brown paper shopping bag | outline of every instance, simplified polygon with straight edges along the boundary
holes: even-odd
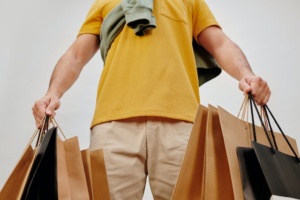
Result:
[[[26,183],[24,189],[22,193],[21,200],[47,199],[58,199],[57,185],[57,181],[56,154],[56,128],[52,128],[43,133],[42,135],[40,144],[37,148],[34,160],[30,170],[29,176],[27,178]]]
[[[31,144],[37,135],[36,132],[25,149],[24,153],[10,176],[6,182],[0,194],[0,199],[6,200],[7,199],[13,200],[26,199],[35,199],[39,198],[44,199],[57,199],[62,200],[85,199],[89,199],[88,189],[81,155],[79,147],[79,143],[77,137],[62,140],[57,134],[57,127],[51,127],[53,128],[43,131],[35,131],[40,133],[37,142],[38,146],[33,149]]]
[[[86,175],[86,179],[88,187],[90,199],[93,200],[109,200],[110,198],[108,183],[105,165],[103,150],[99,149],[91,151],[88,149],[81,151],[83,161],[84,165],[84,170]]]
[[[178,178],[177,182],[174,189],[172,197],[173,200],[186,200],[184,199],[198,200],[203,199],[203,178],[204,156],[205,138],[206,134],[207,114],[207,109],[205,106],[199,105],[196,117],[193,126],[190,138],[188,143],[187,148],[185,155]]]
[[[4,200],[11,199],[11,200],[20,199],[27,178],[30,170],[30,168],[34,159],[35,149],[31,144],[33,140],[36,136],[38,132],[36,131],[33,135],[31,140],[30,140],[23,153],[12,172],[11,173],[5,183],[0,193],[0,200]]]
[[[182,165],[178,180],[173,193],[173,199],[179,200],[183,199],[220,200],[238,200],[243,199],[243,193],[236,148],[240,146],[251,147],[251,124],[246,121],[234,116],[221,107],[216,108],[210,105],[207,108],[203,106],[199,106],[192,133]],[[282,135],[278,133],[274,133],[278,144],[278,148],[282,149],[286,153],[292,155],[292,153],[288,147]],[[258,140],[263,144],[268,145],[268,141],[264,136],[264,132],[263,128],[256,126]],[[292,138],[288,137],[291,144],[298,151],[296,141]]]
[[[224,145],[227,158],[228,162],[228,167],[229,169],[228,174],[230,177],[233,194],[233,199],[239,200],[244,198],[243,193],[239,164],[237,154],[237,147],[251,147],[252,135],[252,131],[251,124],[239,118],[234,116],[221,107],[219,105],[218,109],[218,113],[220,121],[221,129],[221,136],[223,137]],[[282,150],[282,152],[292,155],[291,151],[284,139],[282,135],[274,132],[275,137],[277,142],[278,148]],[[268,140],[266,139],[265,134],[263,128],[256,126],[256,130],[257,140],[262,144],[269,146]],[[296,141],[293,138],[289,137],[287,138],[293,147],[298,152]],[[218,190],[214,192],[220,192],[219,188]],[[221,176],[218,180],[222,180]],[[218,157],[218,154],[215,155]],[[218,158],[215,159],[218,161]]]
[[[13,200],[19,200],[21,197],[25,186],[33,164],[41,137],[42,131],[46,125],[46,119],[47,121],[46,116],[42,122],[41,121],[42,129],[40,130],[36,129],[25,148],[22,155],[21,156],[15,167],[6,181],[0,193],[0,200],[4,200],[8,199]],[[33,144],[35,140],[35,145],[33,145]]]
[[[40,199],[57,199],[62,200],[89,199],[89,197],[85,174],[77,137],[63,140],[57,135],[57,128],[53,127],[44,134],[41,144],[38,149],[32,166],[23,191],[21,199],[23,200]]]
[[[81,158],[81,153],[78,138],[79,137],[75,136],[64,141],[63,142],[65,153],[65,157],[67,165],[67,170],[69,183],[71,198],[72,200],[76,200],[89,199],[88,185],[87,184],[85,174],[82,157]]]
[[[74,200],[89,199],[89,195],[88,186],[86,179],[83,162],[79,145],[78,137],[76,136],[71,138],[63,140],[58,137],[57,138],[57,176],[58,192],[58,196],[59,200]]]
[[[60,131],[64,139],[61,139],[58,135],[56,140],[57,144],[57,174],[58,194],[59,200],[75,200],[90,199],[87,181],[81,152],[78,138],[77,136],[67,139],[60,128],[55,120],[53,120]]]
[[[92,177],[91,172],[90,157],[90,153],[89,149],[84,149],[86,150],[82,150],[81,153],[83,164],[86,180],[89,194],[89,199],[91,200],[95,199],[93,197],[92,185],[92,181],[91,179]]]
[[[190,138],[177,182],[173,194],[173,200],[191,199],[194,200],[226,199],[230,200],[233,199],[233,193],[231,181],[231,177],[229,175],[229,167],[220,123],[217,109],[210,105],[207,107],[200,105],[194,122]]]
[[[282,152],[280,148],[278,148],[276,138],[273,137],[272,125],[269,116],[271,116],[272,122],[274,122],[282,135],[285,139],[286,135],[282,130],[279,124],[267,105],[262,107],[262,113],[259,113],[258,109],[252,97],[252,93],[249,96],[250,101],[251,115],[254,139],[252,142],[252,147],[238,147],[237,152],[239,161],[245,199],[249,200],[256,199],[269,199],[274,195],[300,199],[300,192],[299,188],[300,182],[300,160],[297,153],[289,143],[288,139],[286,141],[294,155],[289,155]],[[255,110],[258,117],[265,131],[265,136],[268,140],[271,147],[260,144],[260,141],[255,137],[256,135],[255,123],[253,110]]]
[[[222,134],[221,125],[219,119],[218,110],[209,104],[208,108],[207,125],[206,131],[205,154],[204,177],[203,186],[204,184],[203,196],[205,200],[213,199],[216,200],[233,200],[233,193],[231,179],[229,175],[229,168],[224,141]]]

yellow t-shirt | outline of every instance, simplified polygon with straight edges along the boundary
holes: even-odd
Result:
[[[192,45],[192,37],[196,38],[201,31],[210,26],[218,24],[204,0],[156,0],[153,6],[153,14],[156,19],[156,28],[150,31],[144,36],[140,37],[135,35],[133,30],[125,25],[121,33],[117,36],[108,52],[102,74],[99,81],[95,112],[91,127],[97,124],[108,121],[140,116],[157,116],[176,119],[193,122],[200,100],[199,96],[198,79]],[[99,34],[101,25],[104,18],[114,7],[120,3],[120,0],[96,0],[89,12],[85,21],[80,30],[78,35],[83,34]]]

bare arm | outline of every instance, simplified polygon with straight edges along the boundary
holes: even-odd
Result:
[[[32,108],[35,119],[37,124],[38,124],[45,114],[51,115],[55,115],[55,110],[60,107],[60,102],[59,100],[63,95],[73,84],[77,79],[83,68],[91,58],[92,58],[99,48],[99,41],[98,36],[90,34],[83,34],[78,37],[61,58],[60,58],[55,67],[50,80],[49,88],[44,97],[36,101]]]
[[[245,93],[252,92],[254,99],[259,105],[263,105],[267,103],[269,99],[271,93],[269,88],[267,82],[260,77],[255,75],[252,70],[245,56],[239,47],[231,40],[226,36],[220,28],[212,26],[208,28],[201,32],[198,36],[198,42],[214,56],[220,65],[226,72],[239,81],[239,88]]]

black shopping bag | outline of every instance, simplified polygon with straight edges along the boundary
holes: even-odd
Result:
[[[265,178],[261,168],[259,164],[258,160],[253,148],[247,147],[238,147],[237,150],[240,167],[243,189],[245,200],[252,199],[262,199],[260,200],[269,199],[270,197],[270,192]]]
[[[244,147],[238,147],[237,150],[239,161],[242,180],[244,196],[245,200],[252,199],[270,199],[271,195],[275,195],[300,199],[300,164],[298,156],[291,144],[281,129],[273,115],[269,110],[268,106],[264,106],[263,108],[266,114],[266,118],[269,126],[270,126],[270,135],[269,135],[255,104],[250,97],[250,102],[254,139],[252,142],[252,148]],[[291,149],[293,156],[282,152],[277,148],[276,140],[274,136],[267,113],[269,113],[278,127],[288,145]],[[258,114],[266,135],[270,144],[270,147],[261,144],[256,141],[252,104],[253,104]]]
[[[58,128],[54,127],[44,133],[42,141],[37,151],[37,153],[30,172],[24,189],[22,195],[21,200],[35,200],[39,199],[48,200],[57,200],[58,198],[57,180],[56,155],[56,145],[57,129]]]
[[[88,185],[79,144],[78,137],[66,138],[62,131],[54,119],[47,116],[42,120],[43,128],[36,130],[26,147],[19,161],[0,192],[0,199],[19,200],[27,200],[46,199],[53,200],[57,199],[64,200],[74,200],[91,199],[89,193]],[[32,148],[32,143],[36,138],[36,145]],[[59,138],[58,129],[60,132],[64,139]],[[50,121],[53,127],[49,130],[49,123]]]

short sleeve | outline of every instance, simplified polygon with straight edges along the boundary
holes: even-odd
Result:
[[[197,37],[202,31],[210,26],[216,26],[220,27],[219,23],[218,23],[210,9],[205,1],[206,0],[193,0],[192,9],[193,15],[192,13],[193,32],[193,36],[196,40]]]
[[[101,16],[101,10],[100,1],[96,0],[91,7],[88,13],[84,22],[81,27],[77,36],[81,35],[82,34],[94,34],[99,35],[100,31],[100,29],[103,20]]]

